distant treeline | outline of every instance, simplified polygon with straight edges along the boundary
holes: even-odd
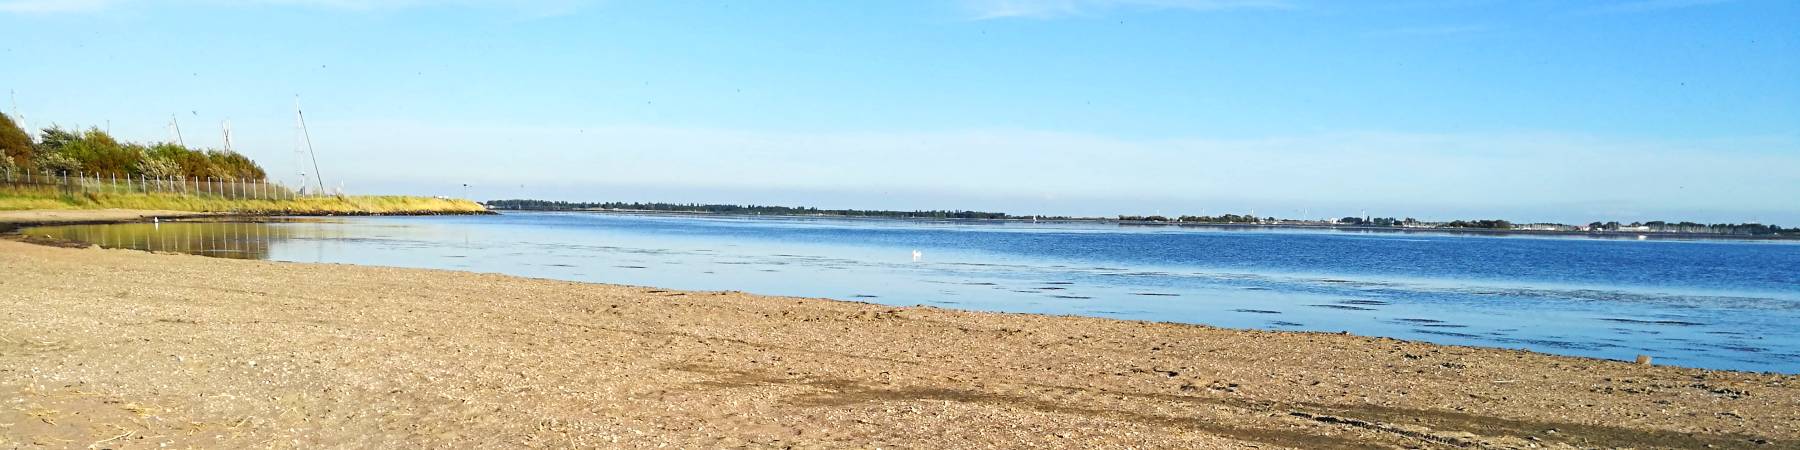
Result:
[[[102,130],[93,127],[85,131],[73,131],[54,126],[43,130],[35,141],[10,117],[0,113],[0,173],[39,173],[68,174],[81,173],[127,177],[217,179],[227,181],[259,181],[267,178],[264,169],[247,157],[231,151],[190,148],[172,143],[147,144],[120,142]]]
[[[1718,234],[1763,236],[1765,235],[1800,234],[1800,228],[1784,228],[1778,225],[1748,224],[1705,224],[1690,222],[1649,221],[1624,224],[1617,222],[1594,222],[1589,224],[1589,229],[1612,231],[1637,231],[1683,233]]]
[[[1170,222],[1193,223],[1228,224],[1241,224],[1274,222],[1278,220],[1272,217],[1266,218],[1260,218],[1246,215],[1227,214],[1219,216],[1195,216],[1185,215],[1173,218],[1159,215],[1142,216],[1130,215],[1117,215],[1118,221],[1143,222]]]
[[[1309,221],[1227,214],[1219,216],[1187,216],[1170,217],[1158,215],[1143,216],[1135,215],[1118,215],[1117,220],[1124,222],[1142,222],[1220,224],[1311,225],[1328,225],[1370,227],[1505,230],[1584,232],[1640,232],[1710,234],[1752,236],[1800,235],[1800,228],[1784,228],[1777,225],[1751,224],[1704,224],[1692,222],[1672,222],[1658,221],[1623,223],[1617,222],[1594,222],[1584,226],[1549,223],[1517,224],[1506,220],[1492,219],[1456,220],[1445,222],[1427,222],[1412,218],[1377,217],[1371,218],[1345,217],[1331,221]]]
[[[1585,226],[1545,223],[1520,224],[1500,219],[1455,220],[1444,222],[1428,222],[1413,218],[1377,217],[1345,217],[1333,220],[1301,220],[1231,214],[1213,216],[1116,215],[1119,222],[1214,224],[1256,224],[1280,226],[1339,226],[1441,229],[1459,229],[1572,232],[1644,232],[1710,234],[1747,236],[1800,236],[1800,229],[1758,224],[1709,224],[1658,221],[1625,223],[1613,222],[1594,222]],[[1012,219],[1071,220],[1111,220],[1103,218],[1073,218],[1065,216],[1017,216],[1004,213],[971,211],[907,211],[842,209],[836,210],[803,207],[645,202],[574,202],[518,199],[485,201],[491,209],[557,211],[584,210],[624,210],[755,215],[793,215],[901,218]]]
[[[626,210],[756,215],[798,215],[900,218],[983,219],[1006,219],[1011,217],[1005,213],[970,211],[913,211],[826,209],[798,207],[750,205],[652,203],[628,202],[602,202],[598,203],[513,199],[488,201],[484,204],[494,209],[515,210],[567,211],[572,210]]]

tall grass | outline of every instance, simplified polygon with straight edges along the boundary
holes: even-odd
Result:
[[[96,192],[66,193],[53,186],[0,185],[0,210],[63,209],[127,209],[260,214],[321,215],[400,214],[476,214],[488,212],[483,206],[469,200],[406,196],[344,196],[304,197],[288,199],[233,199],[216,196],[172,193],[100,193]]]

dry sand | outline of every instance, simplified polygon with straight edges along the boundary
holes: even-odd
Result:
[[[0,240],[0,448],[17,447],[587,447],[846,447],[1501,448],[1555,447],[1798,448],[1800,441],[1800,377],[1675,368],[1334,334],[1229,330],[1201,326],[883,306],[846,302],[565,282],[462,272],[232,260],[120,250],[68,249]]]

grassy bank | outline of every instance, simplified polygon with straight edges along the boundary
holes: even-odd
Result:
[[[406,196],[368,196],[308,197],[288,199],[234,199],[217,196],[168,193],[64,193],[50,187],[22,186],[0,186],[0,210],[118,209],[242,213],[247,214],[339,215],[470,214],[487,213],[485,208],[470,200]]]

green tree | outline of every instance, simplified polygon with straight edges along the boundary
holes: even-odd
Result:
[[[213,176],[224,179],[235,180],[262,180],[266,177],[265,171],[247,157],[231,151],[208,151],[206,155],[215,172]]]
[[[32,165],[38,170],[47,170],[53,173],[74,173],[82,168],[80,161],[59,152],[40,152],[35,153]]]
[[[28,167],[33,158],[34,150],[34,144],[29,135],[9,116],[0,112],[0,158],[6,159],[9,168]]]
[[[52,151],[58,151],[72,142],[79,140],[81,137],[76,133],[65,130],[57,126],[43,129],[41,133],[36,147],[39,152]]]
[[[0,178],[8,178],[20,176],[21,168],[11,156],[0,155]]]
[[[177,176],[181,174],[180,166],[176,162],[165,157],[157,156],[151,154],[148,147],[139,146],[137,162],[132,172],[136,175],[154,179],[159,179]]]
[[[120,143],[108,134],[96,127],[83,132],[79,137],[62,145],[58,152],[73,159],[79,163],[77,170],[89,173],[126,175],[135,164],[138,154],[136,150]]]
[[[44,130],[35,144],[4,115],[0,115],[0,146],[6,150],[5,155],[17,165],[32,170],[47,170],[55,172],[83,172],[101,175],[164,177],[179,177],[245,181],[266,179],[266,171],[248,157],[229,151],[192,149],[172,143],[144,144],[121,142],[98,128],[91,128],[85,131],[73,131],[53,126]],[[6,130],[12,127],[16,133]]]

